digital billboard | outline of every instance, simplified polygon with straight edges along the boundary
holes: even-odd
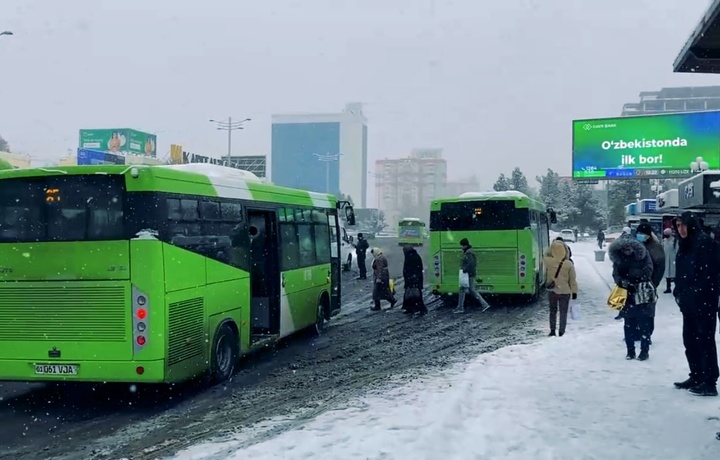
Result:
[[[686,177],[692,175],[691,164],[699,158],[711,169],[720,169],[720,112],[692,112],[686,113],[580,120],[573,120],[573,179],[619,179],[673,177]]]

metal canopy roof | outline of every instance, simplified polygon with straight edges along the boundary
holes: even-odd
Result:
[[[684,46],[681,52],[674,62],[674,72],[687,73],[720,73],[720,0],[714,0],[698,25]]]

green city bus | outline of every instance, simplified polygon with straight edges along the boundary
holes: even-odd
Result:
[[[305,328],[319,331],[340,309],[339,210],[344,209],[347,224],[354,224],[353,206],[328,195],[274,186],[245,171],[208,164],[148,166],[98,165],[0,171],[0,380],[147,383],[177,382],[204,375],[217,382],[229,379],[240,356]]]
[[[423,246],[426,238],[426,224],[417,218],[411,218],[407,217],[400,220],[398,224],[398,245],[403,246],[407,245],[414,246]]]
[[[447,297],[459,293],[459,274],[462,251],[459,245],[460,239],[467,238],[474,249],[478,260],[476,283],[477,290],[482,293],[504,295],[525,295],[534,300],[539,294],[544,283],[543,256],[549,245],[549,223],[555,223],[555,212],[519,191],[466,193],[456,198],[439,199],[431,202],[430,233],[430,253],[433,259],[433,268],[431,276],[433,294]]]

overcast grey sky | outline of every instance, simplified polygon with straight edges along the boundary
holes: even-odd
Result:
[[[488,188],[499,174],[519,164],[530,178],[550,167],[568,175],[571,167],[571,119],[619,115],[623,103],[636,100],[640,91],[672,86],[720,84],[718,76],[672,74],[672,63],[709,4],[709,0],[606,0],[602,2],[522,0],[202,0],[1,0],[0,29],[14,30],[14,37],[0,37],[0,132],[15,148],[39,158],[60,158],[68,148],[76,148],[78,128],[129,127],[158,133],[158,152],[163,155],[175,141],[194,153],[224,155],[226,139],[206,120],[231,115],[255,120],[235,138],[235,154],[269,154],[270,145],[270,115],[277,112],[337,112],[349,101],[363,102],[369,122],[370,171],[376,158],[401,156],[414,147],[444,147],[451,179],[475,173]]]

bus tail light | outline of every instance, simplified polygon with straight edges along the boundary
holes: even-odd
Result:
[[[525,254],[519,254],[519,276],[522,280],[526,277],[527,263],[527,258]]]
[[[140,290],[136,286],[132,286],[132,290],[133,330],[133,348],[135,354],[139,353],[147,344],[148,341],[147,336],[148,336],[147,332],[149,328],[149,315],[150,303],[148,299],[148,295]]]
[[[441,262],[440,261],[440,256],[439,254],[435,254],[433,258],[433,259],[434,272],[435,278],[440,278],[440,266]]]

